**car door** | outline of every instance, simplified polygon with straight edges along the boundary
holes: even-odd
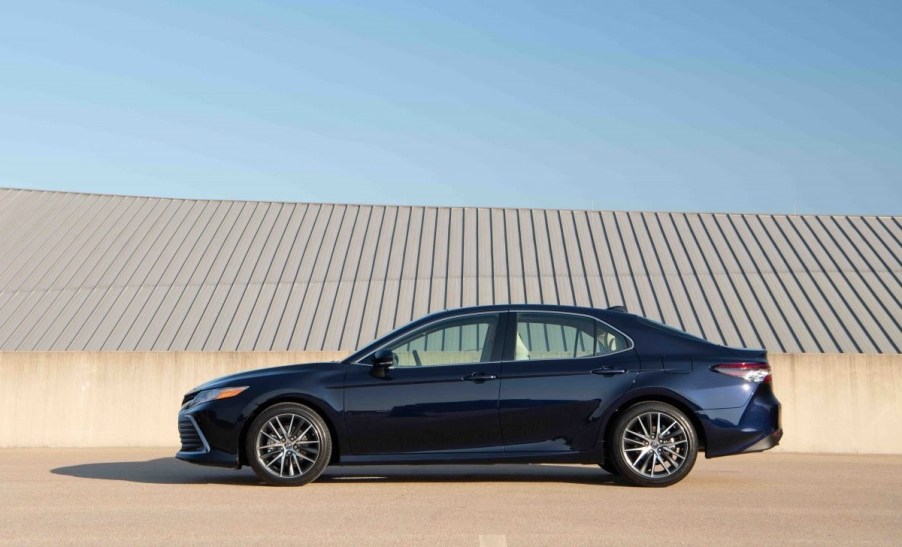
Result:
[[[419,327],[410,333],[402,333],[379,349],[388,348],[394,353],[395,363],[382,374],[376,374],[371,364],[372,352],[349,369],[345,385],[345,419],[351,450],[355,456],[483,449],[502,451],[502,445],[498,409],[500,359],[503,349],[503,313],[479,313],[451,317]]]
[[[570,313],[525,311],[509,313],[508,342],[503,364],[499,406],[502,433],[506,452],[568,452],[588,450],[594,447],[598,431],[598,421],[608,404],[628,389],[638,375],[639,363],[629,339],[614,328],[590,316]]]

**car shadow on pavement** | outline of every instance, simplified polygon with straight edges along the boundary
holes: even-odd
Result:
[[[499,464],[478,465],[401,465],[329,467],[317,481],[335,484],[348,483],[365,483],[490,482],[532,483],[546,482],[623,485],[621,480],[596,466]],[[118,481],[152,484],[186,484],[257,485],[261,484],[249,467],[235,470],[195,466],[172,458],[159,458],[146,461],[91,463],[54,468],[51,473],[58,475],[87,479]]]
[[[80,478],[155,484],[208,484],[249,485],[260,484],[250,468],[245,468],[239,471],[222,468],[202,467],[185,463],[173,458],[159,458],[146,461],[135,461],[91,463],[55,468],[50,471],[54,474]]]

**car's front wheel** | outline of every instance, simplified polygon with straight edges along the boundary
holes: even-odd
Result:
[[[636,485],[657,487],[668,486],[680,481],[689,473],[696,461],[698,449],[698,439],[694,427],[686,415],[674,406],[665,403],[652,401],[641,403],[627,409],[615,423],[610,450],[613,462],[622,477]]]
[[[602,469],[610,474],[615,475],[619,475],[619,472],[610,457],[611,456],[605,456],[604,462],[598,464]]]
[[[297,403],[279,403],[268,408],[255,418],[248,430],[246,438],[246,453],[251,466],[260,480],[270,485],[285,486],[300,486],[319,478],[331,459],[332,442],[328,427],[320,415],[308,407]]]

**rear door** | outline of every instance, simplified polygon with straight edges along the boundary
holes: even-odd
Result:
[[[525,311],[510,313],[505,358],[501,368],[500,417],[505,452],[567,452],[588,450],[594,447],[598,430],[598,420],[609,403],[627,390],[638,376],[639,362],[629,339],[614,328],[590,316],[570,313]]]

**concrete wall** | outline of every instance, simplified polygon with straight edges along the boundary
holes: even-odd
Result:
[[[293,363],[335,360],[343,357],[346,353],[314,352],[19,352],[0,352],[0,447],[28,447],[177,446],[176,417],[183,393],[208,380],[243,370]]]
[[[178,446],[175,416],[183,393],[204,381],[236,371],[289,363],[340,359],[344,353],[286,352],[105,352],[0,352],[0,447]],[[902,453],[902,355],[814,354],[770,355],[777,394],[783,403],[785,436],[780,450],[806,452],[869,453]]]
[[[783,404],[783,424],[785,435],[781,445],[784,450],[801,452],[902,454],[902,354],[769,354],[769,360],[774,369],[774,382],[776,394]]]

